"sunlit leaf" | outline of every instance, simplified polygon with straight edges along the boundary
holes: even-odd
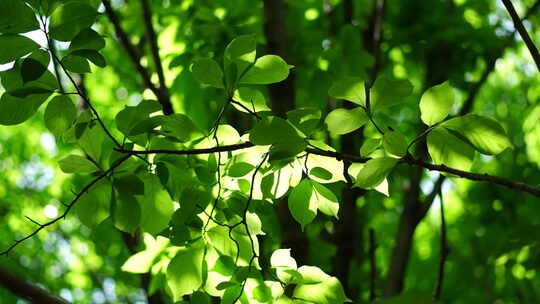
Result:
[[[443,124],[445,128],[455,132],[472,145],[475,149],[484,154],[492,155],[499,154],[507,148],[512,146],[503,127],[496,121],[490,118],[485,117],[473,114],[469,114],[464,116],[454,118]]]
[[[421,118],[424,123],[428,125],[432,125],[437,123],[445,119],[449,113],[453,105],[454,101],[454,94],[452,88],[448,82],[444,82],[444,83],[430,88],[423,93],[420,103]]]
[[[329,113],[325,120],[325,122],[331,134],[335,135],[341,135],[349,133],[359,128],[366,123],[369,119],[363,108],[358,107],[350,110],[342,108],[336,109]]]
[[[288,77],[289,73],[289,66],[281,57],[273,55],[265,55],[265,56],[258,58],[255,63],[239,81],[242,84],[270,84],[282,81]]]
[[[350,101],[362,106],[365,106],[365,92],[364,83],[363,79],[356,77],[345,77],[334,82],[328,93],[332,97],[339,99],[342,99]]]

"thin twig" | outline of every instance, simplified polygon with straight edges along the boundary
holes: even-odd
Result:
[[[513,6],[511,0],[502,0],[502,1],[508,12],[511,17],[515,27],[529,50],[534,60],[539,71],[540,71],[540,54],[534,43],[528,33]]]
[[[0,255],[6,255],[12,250],[19,244],[32,237],[48,226],[52,225],[62,219],[65,219],[70,211],[80,198],[92,188],[99,181],[107,176],[111,173],[126,160],[132,155],[126,155],[118,160],[107,170],[99,175],[95,178],[89,183],[80,191],[76,195],[74,199],[67,206],[64,212],[59,216],[44,224],[40,224],[34,221],[33,222],[40,226],[31,233],[20,239],[14,241],[14,243],[5,250],[1,252],[0,251]]]
[[[439,262],[438,279],[437,279],[433,295],[433,300],[439,300],[441,293],[443,285],[444,277],[445,265],[449,252],[447,241],[446,223],[445,220],[443,198],[441,189],[439,189],[440,207],[440,217],[441,221],[440,225],[440,255]]]
[[[49,44],[48,49],[50,54],[54,61],[56,61],[70,81],[74,87],[77,93],[84,101],[95,117],[99,124],[106,134],[113,142],[119,148],[120,144],[110,132],[104,123],[96,109],[93,106],[88,98],[77,84],[74,79],[67,70],[63,63],[58,57],[55,52],[53,47],[52,49]],[[47,31],[43,31],[46,37],[48,44],[51,40]],[[44,23],[44,29],[46,26]]]

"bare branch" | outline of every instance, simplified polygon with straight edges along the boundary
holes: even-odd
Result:
[[[513,6],[511,0],[502,0],[502,1],[508,12],[511,17],[515,27],[529,50],[535,62],[537,67],[540,72],[540,54],[534,43],[528,33]]]

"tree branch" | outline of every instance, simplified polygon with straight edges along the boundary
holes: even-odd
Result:
[[[159,49],[157,41],[157,36],[152,23],[152,14],[150,6],[147,0],[140,0],[142,8],[142,15],[144,22],[146,31],[146,35],[149,42],[152,56],[159,81],[161,94],[170,100],[169,92],[167,88],[161,59],[159,53]]]
[[[69,302],[50,293],[48,291],[32,282],[31,282],[13,274],[4,269],[0,268],[0,284],[14,294],[32,303],[39,304],[69,304]]]
[[[442,165],[437,165],[413,158],[410,154],[400,159],[400,162],[424,168],[432,171],[436,171],[450,173],[463,178],[476,181],[484,181],[489,182],[507,187],[511,189],[517,190],[529,193],[540,198],[540,189],[518,182],[513,182],[509,180],[491,175],[474,173],[453,168]],[[148,150],[144,151],[128,150],[120,148],[115,148],[116,151],[130,155],[163,154],[189,155],[208,154],[212,153],[234,151],[249,148],[255,145],[249,142],[245,142],[239,144],[220,146],[210,148],[187,150]],[[340,160],[345,160],[357,163],[364,163],[371,159],[349,154],[313,148],[306,148],[305,151],[311,154],[330,157]]]
[[[121,26],[118,18],[112,7],[110,0],[102,0],[107,15],[114,27],[116,35],[120,43],[126,51],[132,63],[142,78],[145,86],[155,94],[160,104],[162,105],[164,114],[169,115],[174,112],[172,106],[169,96],[163,95],[161,90],[155,86],[152,82],[148,71],[144,68],[140,62],[140,56],[135,50],[130,41],[128,36]]]
[[[19,244],[39,233],[40,231],[49,226],[54,224],[60,220],[65,219],[72,208],[81,197],[87,192],[99,181],[104,178],[131,156],[132,155],[126,155],[118,160],[107,170],[103,172],[86,185],[81,191],[77,193],[75,197],[67,206],[65,211],[59,216],[46,223],[42,224],[35,222],[39,227],[29,234],[22,238],[17,240],[10,246],[4,251],[0,252],[0,256],[2,255],[6,255],[12,250]]]
[[[516,11],[515,10],[511,0],[502,0],[505,7],[511,17],[515,27],[529,50],[534,60],[539,71],[540,71],[540,54],[534,43],[525,28]]]

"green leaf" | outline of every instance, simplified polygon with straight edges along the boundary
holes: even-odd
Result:
[[[122,231],[129,233],[134,233],[139,226],[141,222],[141,208],[138,202],[135,197],[129,194],[118,192],[118,196],[115,201],[114,210],[114,223],[115,227]]]
[[[23,98],[15,97],[5,92],[0,98],[0,125],[14,125],[19,124],[25,121],[35,114],[42,103],[45,102],[50,95],[50,93],[38,94],[33,94]]]
[[[241,104],[241,106],[233,102],[233,106],[238,110],[245,113],[249,113],[249,111],[255,112],[268,111],[272,110],[267,106],[265,97],[259,90],[247,87],[242,87],[235,91],[233,96],[233,100]]]
[[[250,137],[249,135],[250,142],[256,145],[270,145],[278,143],[289,142],[295,142],[303,140],[303,138],[298,132],[290,123],[283,119],[278,117],[267,117],[259,121],[250,132]]]
[[[0,36],[0,45],[2,46],[2,50],[0,53],[0,64],[5,64],[14,61],[27,54],[35,50],[40,48],[39,44],[38,44],[31,39],[24,36],[13,34],[5,34]]]
[[[246,175],[250,172],[255,168],[254,166],[248,163],[242,162],[237,162],[239,163],[235,163],[229,168],[228,172],[228,176],[234,177],[236,178],[241,177]]]
[[[395,79],[383,76],[376,79],[372,89],[372,100],[371,107],[372,109],[384,107],[393,105],[397,103],[403,102],[405,98],[412,94],[413,89],[413,85],[409,80]]]
[[[469,170],[472,165],[474,158],[474,149],[467,143],[463,141],[444,128],[439,127],[432,130],[427,137],[427,144],[429,153],[435,164],[443,165],[462,170]]]
[[[59,161],[60,169],[65,173],[89,173],[93,172],[98,171],[98,168],[89,160],[82,156],[72,154],[66,157]]]
[[[262,303],[270,301],[272,298],[272,292],[270,288],[263,282],[260,282],[253,290],[253,298],[259,302],[263,302]]]
[[[238,70],[243,73],[245,67],[255,62],[256,54],[256,35],[250,34],[246,35],[239,36],[232,40],[228,45],[225,50],[224,55],[225,61],[233,62],[239,65]]]
[[[23,82],[24,83],[25,83],[39,79],[45,72],[47,69],[46,65],[43,64],[39,61],[29,57],[28,57],[23,60],[23,61],[21,65],[21,75]]]
[[[105,47],[105,41],[103,37],[96,32],[90,28],[86,28],[81,31],[74,37],[69,46],[68,51],[72,52],[79,50],[100,50]]]
[[[203,133],[197,128],[193,122],[188,116],[181,114],[173,114],[163,118],[162,126],[162,130],[166,132],[169,135],[181,142],[187,142],[203,136]]]
[[[313,190],[313,194],[311,199],[316,200],[318,210],[327,215],[335,217],[337,220],[338,216],[339,206],[338,200],[334,193],[330,190],[324,186],[316,182],[312,182]]]
[[[296,261],[291,255],[291,249],[278,249],[273,252],[270,259],[270,263],[273,268],[280,268],[297,269],[297,265]]]
[[[174,301],[181,300],[184,295],[190,294],[200,288],[203,282],[203,268],[204,248],[192,247],[179,251],[169,264],[167,268],[167,283],[172,292]]]
[[[375,158],[368,161],[363,167],[358,174],[356,180],[355,187],[359,187],[365,189],[370,189],[375,187],[381,183],[391,171],[397,163],[399,159],[386,157],[380,158]]]
[[[195,78],[200,82],[204,84],[219,88],[223,88],[223,73],[219,65],[215,60],[208,58],[202,58],[204,59],[199,59],[194,62],[191,68],[191,70]]]
[[[92,187],[88,192],[84,194],[74,206],[75,212],[83,224],[93,229],[107,218],[110,214],[111,190],[111,186],[109,183],[102,180]]]
[[[157,101],[151,100],[143,100],[136,106],[127,106],[116,115],[115,120],[118,130],[127,136],[132,135],[131,131],[140,123],[144,120],[148,118],[150,114],[154,113],[162,110],[161,105]],[[136,134],[138,133],[134,132]]]
[[[211,304],[212,302],[211,298],[205,293],[200,291],[196,291],[191,297],[191,301],[190,304]]]
[[[94,22],[97,16],[96,9],[90,5],[82,2],[75,1],[71,1],[56,9],[51,16],[51,20],[49,28],[49,31],[51,38],[61,41],[69,41],[76,37],[81,30],[89,28]]]
[[[25,98],[32,95],[43,94],[48,93],[47,97],[56,89],[58,88],[58,83],[56,78],[46,69],[37,79],[30,81],[23,80],[22,63],[23,60],[18,60],[14,65],[12,69],[6,71],[0,72],[0,76],[2,79],[2,86],[8,93],[14,97],[21,98]],[[48,66],[50,59],[49,54],[43,50],[39,49],[34,51],[24,60],[32,59],[38,61],[44,66]]]
[[[490,118],[485,117],[473,114],[469,114],[464,116],[454,118],[444,123],[443,126],[448,129],[454,131],[474,147],[478,151],[484,154],[492,155],[499,154],[507,148],[512,146],[503,127],[496,121]]]
[[[326,181],[331,180],[333,176],[332,173],[325,169],[321,167],[315,167],[311,169],[310,168],[309,174]]]
[[[81,57],[85,58],[97,66],[102,67],[102,68],[106,66],[106,60],[98,51],[94,50],[77,50],[70,53],[70,56],[74,56]]]
[[[346,134],[358,129],[366,123],[369,119],[363,108],[357,107],[358,108],[350,109],[338,108],[329,113],[325,120],[325,124],[327,125],[328,129],[333,136]]]
[[[360,149],[360,155],[363,157],[367,157],[373,153],[376,149],[380,147],[382,140],[379,138],[368,138],[362,145]]]
[[[308,179],[303,179],[291,192],[288,198],[288,206],[292,216],[301,226],[302,230],[308,224],[316,217],[317,211],[317,205],[315,201],[311,199],[313,192],[313,187]]]
[[[81,137],[79,138],[78,143],[85,153],[89,155],[92,159],[99,162],[101,155],[102,146],[104,137],[104,131],[99,125],[95,124],[94,125],[87,127]]]
[[[28,32],[34,30],[39,29],[39,24],[33,11],[33,10],[22,1],[18,0],[2,0],[2,7],[0,10],[0,33],[12,34]],[[4,47],[6,46],[2,43],[0,43]]]
[[[257,59],[255,63],[239,81],[240,84],[270,84],[279,82],[284,80],[288,77],[289,73],[289,66],[281,57],[274,55],[267,55]]]
[[[329,90],[328,94],[332,97],[338,99],[342,99],[347,100],[362,106],[366,106],[365,103],[365,93],[364,82],[362,78],[356,77],[345,77],[334,82]]]
[[[447,117],[454,103],[454,94],[452,88],[447,81],[443,83],[432,87],[425,91],[420,102],[421,120],[426,124],[430,126],[442,121]]]
[[[294,290],[293,295],[296,298],[308,301],[319,304],[341,304],[347,302],[352,302],[346,296],[343,288],[341,284],[338,279],[334,277],[330,277],[319,283],[313,284],[305,284],[297,285]]]
[[[90,73],[91,71],[90,65],[85,57],[69,54],[64,57],[61,59],[62,64],[68,71],[76,73]]]
[[[321,119],[321,110],[316,108],[309,108],[301,108],[293,110],[287,112],[287,117],[289,122],[290,122],[297,128],[305,134],[310,135],[316,131],[319,128]]]
[[[61,95],[53,98],[48,104],[45,110],[44,117],[45,125],[51,133],[57,137],[60,137],[65,131],[69,129],[75,120],[77,116],[77,111],[75,106],[69,97]]]
[[[141,207],[141,225],[142,230],[153,235],[157,235],[169,226],[169,223],[174,212],[174,204],[168,193],[163,187],[157,176],[153,174],[145,174],[140,178],[144,183],[144,196],[138,196],[136,197]]]
[[[391,155],[397,157],[403,157],[407,153],[407,149],[408,145],[406,138],[400,133],[396,131],[387,131],[383,136],[383,146],[386,152]]]

